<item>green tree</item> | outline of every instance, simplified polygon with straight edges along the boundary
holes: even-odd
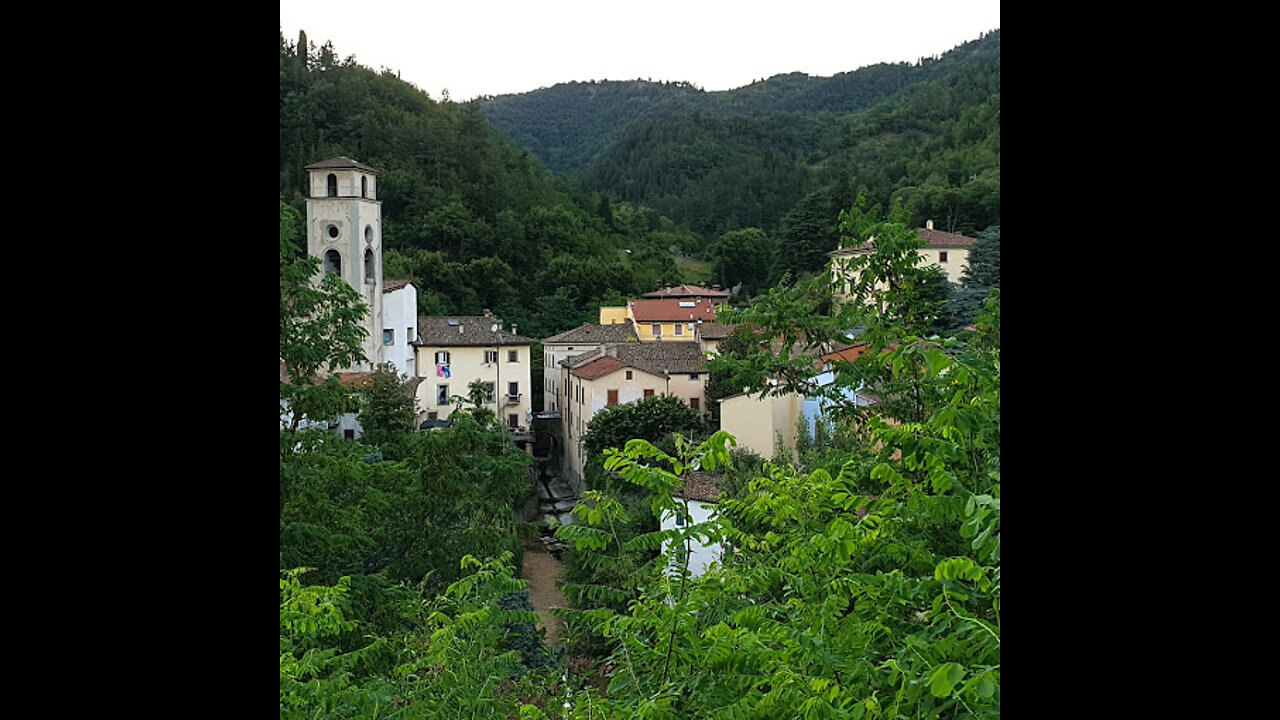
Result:
[[[777,252],[777,242],[758,227],[724,233],[717,239],[711,250],[713,261],[713,274],[722,286],[728,288],[742,284],[740,294],[750,296],[768,285]]]
[[[385,457],[398,457],[407,438],[414,432],[417,413],[416,397],[406,385],[408,378],[398,374],[393,363],[383,363],[373,373],[370,385],[363,393],[362,407],[359,416],[363,434],[362,438],[365,443],[382,448]]]
[[[623,446],[630,439],[642,439],[655,443],[670,433],[681,433],[688,437],[698,437],[706,432],[706,423],[699,412],[689,407],[680,398],[664,395],[656,395],[633,402],[605,407],[593,416],[583,437],[584,447],[589,456],[598,455],[606,448]]]

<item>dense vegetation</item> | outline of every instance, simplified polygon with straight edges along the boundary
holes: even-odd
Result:
[[[280,706],[281,718],[672,718],[999,718],[1001,705],[1000,614],[1000,294],[990,289],[974,331],[945,338],[924,334],[937,320],[926,273],[913,262],[920,242],[903,204],[884,211],[861,198],[845,212],[840,231],[848,243],[877,237],[876,251],[863,257],[854,302],[834,308],[822,277],[767,291],[756,305],[725,317],[764,333],[739,338],[737,354],[715,363],[714,371],[757,392],[823,392],[834,403],[827,428],[802,445],[798,462],[742,457],[722,431],[694,443],[668,431],[689,424],[654,405],[629,409],[648,435],[619,446],[618,421],[595,427],[602,480],[573,511],[579,522],[557,530],[591,571],[567,592],[581,603],[569,616],[571,658],[542,646],[519,573],[519,532],[511,511],[528,494],[527,457],[513,449],[503,431],[459,409],[450,431],[412,433],[398,419],[403,401],[381,388],[363,400],[383,440],[379,447],[289,425],[281,429]],[[281,205],[281,354],[298,368],[280,390],[289,399],[330,392],[309,373],[341,362],[358,343],[358,313],[334,316],[339,332],[309,333],[306,314],[320,306],[348,307],[341,285],[304,287],[317,262],[295,251],[292,210]],[[658,531],[657,518],[690,508],[671,491],[689,471],[727,472],[720,514],[709,521]],[[837,382],[823,388],[807,387],[813,360],[774,349],[816,348],[858,325],[872,348],[854,363],[837,365]],[[721,542],[723,559],[699,578],[688,573],[689,543]],[[845,389],[872,389],[883,401],[874,411],[848,403]]]

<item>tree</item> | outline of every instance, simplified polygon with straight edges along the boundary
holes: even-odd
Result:
[[[384,456],[388,456],[388,450],[393,449],[392,455],[399,457],[398,448],[415,429],[415,422],[417,415],[416,396],[406,388],[407,378],[400,376],[392,363],[384,363],[377,368],[373,374],[370,385],[364,392],[360,420],[364,442],[382,448]]]
[[[967,266],[962,277],[962,284],[966,287],[988,288],[1000,287],[1000,225],[993,225],[979,234],[978,241],[970,250]]]
[[[673,396],[661,395],[641,399],[635,402],[605,407],[594,415],[588,426],[583,439],[585,449],[589,455],[597,455],[607,448],[624,446],[631,439],[643,439],[656,443],[669,433],[681,433],[688,437],[696,437],[706,432],[706,423],[699,412],[686,405],[682,399]]]
[[[722,286],[727,288],[742,284],[741,294],[749,297],[768,285],[777,252],[777,243],[758,227],[724,233],[717,239],[711,250],[713,261],[713,274]]]

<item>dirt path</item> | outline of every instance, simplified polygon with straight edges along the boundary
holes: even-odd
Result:
[[[522,577],[527,580],[534,611],[540,617],[536,627],[546,630],[545,642],[549,646],[557,644],[562,627],[562,621],[548,612],[549,607],[568,607],[569,603],[557,585],[557,580],[563,575],[563,567],[560,561],[547,553],[539,541],[525,541],[523,558]]]

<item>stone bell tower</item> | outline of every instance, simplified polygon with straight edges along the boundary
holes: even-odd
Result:
[[[381,362],[382,288],[381,209],[376,193],[376,170],[347,157],[339,157],[305,166],[309,176],[309,194],[307,202],[307,246],[309,255],[321,259],[321,268],[316,280],[325,274],[336,273],[363,297],[369,312],[364,321],[367,334],[364,343],[366,364],[346,369],[353,371],[368,371]]]

